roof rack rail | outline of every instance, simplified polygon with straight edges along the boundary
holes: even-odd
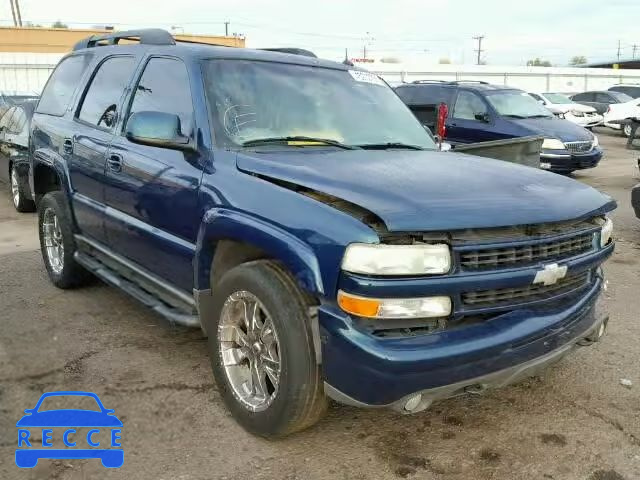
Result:
[[[175,41],[172,35],[165,30],[156,28],[145,29],[122,31],[98,35],[94,35],[81,40],[74,45],[73,49],[74,51],[82,49],[108,45],[117,45],[120,40],[138,40],[140,44],[159,45],[175,45]]]
[[[450,83],[450,82],[446,80],[427,79],[423,80],[415,80],[409,83],[415,84],[419,84],[438,83],[445,83],[443,84]]]
[[[292,54],[316,58],[318,57],[312,52],[308,50],[297,48],[262,48],[258,50],[277,52],[282,53]]]
[[[453,84],[472,83],[482,84],[489,85],[490,83],[485,81],[473,80],[455,80],[457,81],[453,81],[447,82]]]

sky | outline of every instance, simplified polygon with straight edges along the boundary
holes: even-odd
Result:
[[[97,2],[82,0],[19,0],[23,20],[47,26],[59,19],[71,27],[86,28],[96,25],[113,25],[119,29],[139,27],[163,27],[181,33],[224,34],[227,20],[230,33],[245,34],[248,47],[298,47],[313,50],[319,57],[343,60],[346,48],[350,58],[362,57],[365,46],[369,58],[395,57],[405,61],[437,62],[445,58],[454,63],[475,64],[477,43],[472,37],[484,34],[482,60],[491,65],[524,65],[528,60],[538,57],[555,65],[566,65],[574,55],[584,56],[591,62],[616,58],[620,41],[622,58],[632,58],[634,44],[638,44],[636,54],[640,59],[640,0],[476,0],[399,0],[391,1],[371,0],[231,0],[224,2],[217,0],[112,0]],[[3,0],[0,4],[0,25],[12,25],[9,1]]]

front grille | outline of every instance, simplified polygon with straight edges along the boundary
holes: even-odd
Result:
[[[514,305],[540,300],[544,300],[558,296],[587,286],[590,281],[590,272],[588,271],[576,275],[565,277],[553,285],[533,284],[523,287],[496,289],[468,292],[462,294],[462,302],[466,307],[481,308],[498,307],[508,305]]]
[[[592,141],[578,141],[576,142],[565,142],[565,147],[572,153],[586,153],[592,150]]]
[[[534,244],[502,248],[467,250],[460,253],[461,268],[469,270],[506,268],[542,262],[555,261],[578,255],[589,251],[593,246],[593,233],[584,233],[573,237]]]

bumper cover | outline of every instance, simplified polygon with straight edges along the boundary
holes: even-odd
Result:
[[[540,154],[541,164],[549,164],[547,169],[556,172],[568,172],[580,169],[592,168],[598,165],[603,155],[601,148],[595,148],[591,151],[584,154],[568,154],[564,151],[560,150],[556,151],[545,151]]]
[[[418,393],[423,393],[423,409],[433,400],[455,396],[481,385],[497,387],[535,373],[573,349],[577,342],[591,335],[605,319],[605,315],[597,310],[596,303],[602,284],[601,278],[577,303],[561,311],[513,311],[471,326],[416,337],[385,339],[373,337],[357,330],[337,307],[324,306],[318,311],[323,345],[323,364],[327,394],[338,401],[359,406],[391,407],[401,410],[407,398]]]

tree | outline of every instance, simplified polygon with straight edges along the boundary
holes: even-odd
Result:
[[[535,59],[527,61],[526,65],[529,66],[533,66],[550,67],[552,66],[550,62],[547,60],[543,60],[538,57],[535,58]]]
[[[54,23],[52,24],[52,28],[68,29],[69,28],[67,24],[65,24],[58,20]]]
[[[574,66],[583,65],[587,64],[587,58],[584,56],[573,56],[570,61],[570,65]]]
[[[451,60],[449,58],[445,57],[441,58],[440,58],[438,63],[441,64],[451,64]]]

